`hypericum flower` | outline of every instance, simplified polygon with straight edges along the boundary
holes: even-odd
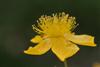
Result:
[[[100,63],[98,62],[97,62],[93,64],[93,67],[100,67]]]
[[[38,23],[36,27],[36,25],[33,25],[33,30],[39,34],[40,35],[36,35],[33,39],[32,37],[31,42],[36,43],[40,43],[34,47],[29,47],[28,50],[25,50],[24,53],[32,55],[41,55],[45,53],[49,50],[51,49],[54,54],[62,61],[63,61],[68,58],[72,56],[78,52],[79,50],[78,46],[74,44],[78,44],[86,46],[90,46],[94,47],[97,45],[94,42],[94,38],[93,36],[82,34],[84,35],[75,35],[73,31],[72,31],[76,26],[75,17],[69,17],[69,15],[64,13],[63,11],[63,13],[59,13],[57,16],[57,14],[53,14],[53,16],[40,16],[42,17],[38,19],[40,20],[36,22]]]

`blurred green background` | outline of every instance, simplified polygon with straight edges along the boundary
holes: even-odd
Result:
[[[36,45],[32,43],[31,44],[30,39],[35,36],[36,33],[33,32],[32,27],[31,25],[35,23],[36,23],[36,21],[40,16],[45,14],[50,15],[53,13],[65,12],[70,14],[71,15],[76,17],[76,20],[79,25],[75,30],[76,33],[79,34],[90,34],[94,36],[95,36],[95,42],[97,43],[97,47],[93,48],[94,47],[79,46],[81,49],[77,54],[72,57],[68,59],[68,63],[69,67],[92,67],[92,64],[96,62],[99,62],[100,64],[100,0],[0,0],[0,67],[54,67],[55,65],[58,67],[63,67],[63,63],[59,61],[59,59],[50,51],[47,53],[43,55],[39,56],[32,56],[24,54],[23,51],[29,47],[30,45],[34,45],[32,46]]]

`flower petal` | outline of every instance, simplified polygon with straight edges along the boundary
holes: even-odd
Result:
[[[38,35],[33,38],[31,40],[32,43],[39,43],[42,39],[42,37]]]
[[[51,48],[51,44],[49,44],[49,41],[43,40],[39,43],[39,44],[34,47],[29,47],[28,50],[25,50],[24,53],[32,55],[41,55],[45,53]]]
[[[91,46],[95,47],[96,45],[94,42],[94,37],[89,35],[73,35],[68,39],[71,41],[78,44],[86,46]]]
[[[77,47],[78,46],[68,41],[66,41],[62,38],[59,39],[58,37],[56,40],[55,38],[52,42],[52,45],[53,43],[51,50],[52,48],[53,53],[57,55],[56,56],[62,61],[65,61],[65,59],[70,57],[74,55],[74,54],[78,52],[79,48]]]

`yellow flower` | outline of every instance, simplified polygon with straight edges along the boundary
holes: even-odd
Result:
[[[97,62],[93,64],[93,67],[100,67],[100,63],[98,62]]]
[[[38,23],[36,27],[36,25],[33,25],[33,30],[39,34],[40,35],[36,35],[33,39],[32,37],[31,42],[36,43],[37,43],[39,44],[34,47],[31,47],[31,46],[27,49],[29,50],[25,50],[24,53],[32,55],[41,55],[45,53],[51,49],[54,54],[62,61],[63,61],[68,58],[72,56],[78,52],[79,51],[79,47],[76,45],[74,44],[78,44],[86,46],[90,46],[94,47],[97,45],[94,42],[94,38],[93,36],[82,34],[84,35],[75,35],[73,31],[73,30],[76,26],[75,17],[69,17],[69,15],[64,13],[60,13],[57,15],[58,14],[53,14],[53,16],[41,16],[37,22]]]

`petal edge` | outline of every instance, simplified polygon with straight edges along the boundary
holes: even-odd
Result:
[[[53,53],[63,62],[66,61],[64,60],[72,56],[78,52],[79,50],[79,48],[77,47],[78,46],[70,42],[66,42],[62,39],[57,39],[61,41],[57,41],[57,43],[54,43],[51,49],[52,49]]]
[[[31,42],[34,43],[40,43],[38,42],[42,41],[42,37],[38,35],[35,36],[35,37],[31,39]]]
[[[96,45],[94,42],[94,37],[89,35],[73,35],[68,39],[71,41],[77,44],[86,46],[90,46],[95,47]]]
[[[37,45],[34,47],[29,47],[26,51],[25,49],[24,53],[32,55],[41,55],[45,53],[51,48],[51,44],[50,44],[46,42],[45,41],[44,39],[43,41],[42,41]]]

